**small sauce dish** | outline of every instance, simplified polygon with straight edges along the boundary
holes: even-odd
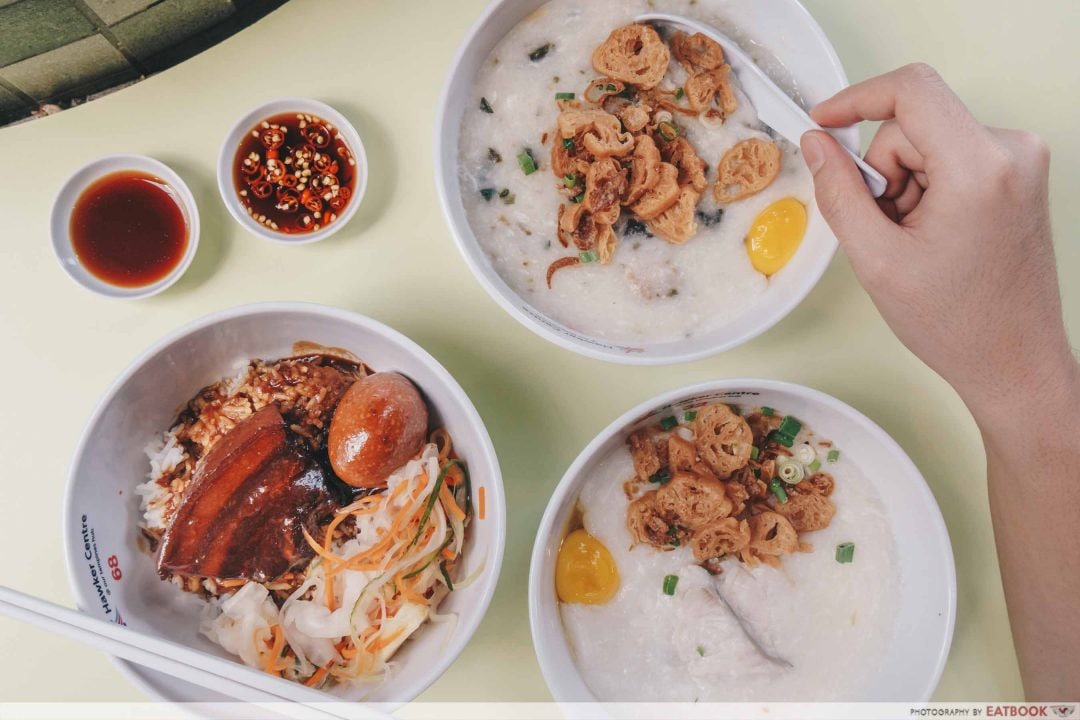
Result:
[[[343,227],[355,214],[364,196],[368,177],[367,157],[359,134],[343,115],[325,103],[310,98],[281,98],[258,106],[242,116],[226,136],[219,155],[217,177],[220,194],[231,215],[246,229],[262,238],[287,244],[308,244],[328,237]]]
[[[136,155],[111,155],[91,162],[74,173],[60,190],[54,202],[50,219],[50,231],[53,248],[62,268],[79,285],[105,297],[128,299],[147,297],[161,292],[176,282],[191,264],[199,243],[199,214],[194,198],[184,181],[169,167],[152,158]]]

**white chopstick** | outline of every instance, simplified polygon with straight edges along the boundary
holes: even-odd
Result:
[[[151,636],[0,585],[0,613],[88,644],[111,654],[244,702],[265,704],[274,703],[273,710],[294,717],[308,719],[379,717],[387,716],[355,703],[342,703],[334,696],[259,671],[236,662],[212,655],[163,638]],[[339,711],[330,704],[340,705]]]

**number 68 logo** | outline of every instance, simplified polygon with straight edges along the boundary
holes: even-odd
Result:
[[[122,579],[122,572],[119,566],[119,561],[116,555],[112,555],[107,558],[107,563],[110,568],[113,579],[118,581]]]

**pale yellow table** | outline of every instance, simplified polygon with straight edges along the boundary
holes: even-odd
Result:
[[[953,392],[894,340],[840,255],[804,304],[764,337],[721,357],[667,369],[616,367],[552,347],[511,320],[475,283],[455,250],[437,203],[431,164],[435,105],[451,56],[485,0],[295,0],[253,27],[187,63],[111,96],[43,120],[0,131],[0,369],[5,395],[0,414],[0,582],[60,602],[71,603],[61,550],[60,511],[66,469],[79,433],[99,394],[132,357],[165,332],[198,316],[235,304],[276,299],[318,301],[366,313],[406,333],[434,354],[461,382],[487,423],[502,463],[509,502],[510,532],[501,583],[485,622],[464,654],[424,697],[431,700],[544,700],[549,698],[531,649],[526,604],[527,559],[548,494],[579,449],[618,413],[660,391],[718,376],[755,375],[803,383],[836,395],[877,420],[910,453],[932,486],[952,535],[958,572],[959,606],[955,640],[937,699],[1018,699],[1021,691],[1004,607],[987,510],[982,453],[977,429]],[[1080,165],[1079,2],[993,0],[814,0],[806,3],[832,39],[853,81],[916,59],[935,64],[987,123],[1037,130],[1054,148],[1053,210],[1067,317],[1074,337],[1080,334],[1080,257],[1073,229],[1080,221],[1075,168]],[[331,102],[352,119],[367,143],[372,174],[368,198],[352,223],[333,239],[311,247],[282,247],[248,235],[227,215],[215,188],[214,167],[221,138],[242,111],[270,97],[307,94]],[[146,153],[172,165],[190,184],[202,211],[203,241],[192,269],[173,290],[145,302],[113,302],[91,295],[65,278],[50,251],[46,219],[54,192],[74,168],[99,155],[124,152]],[[0,618],[0,700],[137,700],[142,698],[97,651]]]

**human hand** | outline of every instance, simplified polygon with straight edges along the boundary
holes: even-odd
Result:
[[[983,127],[931,67],[913,64],[847,88],[814,108],[811,114],[823,127],[845,127],[866,119],[884,121],[866,153],[866,160],[889,180],[884,198],[873,200],[854,165],[831,135],[811,131],[802,138],[803,155],[814,176],[817,204],[848,256],[857,276],[900,341],[955,387],[978,419],[1076,380],[1075,366],[1063,327],[1048,208],[1049,150],[1039,138],[1026,132]]]

